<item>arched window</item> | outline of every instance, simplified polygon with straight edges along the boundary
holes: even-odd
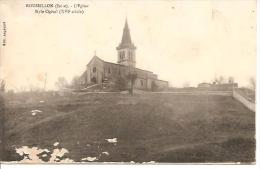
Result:
[[[95,74],[96,70],[96,67],[93,67],[93,71]]]
[[[126,52],[122,51],[122,56],[123,60],[125,57],[125,53]]]

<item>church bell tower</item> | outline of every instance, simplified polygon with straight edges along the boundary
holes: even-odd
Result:
[[[127,66],[135,67],[136,63],[136,59],[135,52],[136,48],[134,44],[132,42],[130,34],[130,29],[129,31],[128,24],[127,20],[126,18],[125,25],[123,30],[123,34],[121,42],[117,48],[116,48],[118,52],[118,64],[124,65]]]

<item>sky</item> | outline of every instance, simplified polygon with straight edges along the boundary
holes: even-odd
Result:
[[[98,57],[109,62],[117,62],[117,53],[116,48],[120,42],[126,17],[127,17],[132,40],[136,47],[136,67],[154,72],[160,79],[168,81],[172,87],[181,87],[188,82],[192,87],[202,82],[212,82],[215,76],[233,77],[240,87],[249,85],[249,78],[256,76],[256,0],[232,0],[228,1],[220,0],[181,0],[119,1],[120,0],[79,1],[61,1],[69,4],[79,3],[89,5],[84,14],[66,14],[62,15],[54,14],[34,14],[34,8],[26,8],[25,3],[37,3],[37,1],[12,0],[14,1],[0,0],[0,19],[6,22],[7,33],[6,37],[7,43],[5,47],[1,46],[0,76],[5,77],[7,89],[20,90],[43,87],[45,74],[47,74],[47,90],[55,90],[55,83],[60,76],[65,77],[69,82],[75,76],[79,76],[86,70],[86,66],[93,56],[95,51]],[[48,3],[62,2],[60,1],[44,1]]]

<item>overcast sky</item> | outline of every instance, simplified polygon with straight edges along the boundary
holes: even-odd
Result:
[[[137,68],[153,71],[160,79],[169,81],[171,86],[180,87],[187,82],[194,86],[201,82],[211,82],[216,75],[233,76],[240,86],[248,86],[248,79],[256,75],[256,0],[241,0],[219,1],[215,0],[179,1],[131,1],[77,1],[89,5],[85,14],[69,15],[50,15],[34,14],[32,8],[25,8],[25,3],[32,3],[37,1],[14,1],[0,0],[0,12],[7,26],[7,45],[1,49],[2,69],[9,89],[17,89],[34,86],[42,87],[45,71],[47,75],[47,89],[54,89],[54,84],[59,76],[63,76],[69,81],[75,76],[81,75],[86,68],[87,64],[93,56],[96,49],[97,56],[107,61],[117,62],[117,54],[116,47],[121,39],[124,23],[127,16],[132,39],[137,48],[136,54]]]

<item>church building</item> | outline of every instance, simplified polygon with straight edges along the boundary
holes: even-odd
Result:
[[[113,63],[109,62],[103,60],[95,54],[87,65],[87,70],[83,73],[82,78],[85,84],[99,84],[108,83],[113,85],[117,85],[116,84],[119,78],[127,79],[128,74],[135,74],[136,78],[134,82],[134,88],[144,90],[151,90],[155,85],[157,89],[162,90],[168,88],[168,81],[159,80],[156,74],[153,73],[153,72],[137,68],[136,67],[136,47],[133,43],[131,39],[130,32],[127,21],[126,19],[125,24],[123,31],[122,41],[116,49],[118,53],[118,59],[117,63]]]

